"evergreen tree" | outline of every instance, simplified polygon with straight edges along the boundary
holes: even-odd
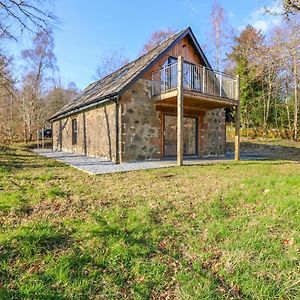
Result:
[[[256,54],[259,48],[263,47],[264,43],[264,38],[261,32],[257,30],[252,26],[248,25],[235,40],[235,45],[228,57],[230,59],[234,62],[235,68],[234,72],[240,76],[240,89],[241,97],[240,95],[241,107],[241,121],[244,128],[255,127],[260,125],[262,121],[262,104],[260,100],[261,94],[261,86],[257,70],[256,59],[255,60]]]

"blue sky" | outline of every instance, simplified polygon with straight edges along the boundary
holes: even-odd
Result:
[[[56,0],[54,9],[60,23],[54,34],[55,40],[55,52],[63,84],[67,84],[70,81],[74,81],[81,90],[95,79],[95,69],[102,55],[112,50],[121,49],[126,57],[133,59],[138,56],[143,44],[147,41],[152,32],[159,29],[170,28],[177,30],[190,26],[194,32],[201,46],[207,43],[209,17],[213,0],[204,1],[198,0],[144,0],[113,0],[109,1],[99,0]],[[223,6],[228,15],[228,22],[238,31],[249,22],[266,32],[275,18],[262,15],[260,8],[273,0],[219,0],[220,5]],[[26,46],[27,42],[23,41],[17,45],[18,49]]]

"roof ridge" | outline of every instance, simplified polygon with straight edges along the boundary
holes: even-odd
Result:
[[[173,33],[173,34],[166,39],[160,42],[152,48],[143,54],[140,55],[136,60],[137,60],[148,54],[152,51],[153,51],[163,44],[164,43],[165,43],[175,36],[176,35],[178,35],[184,32],[187,28],[183,29]]]

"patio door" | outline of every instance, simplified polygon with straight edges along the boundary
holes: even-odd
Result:
[[[197,118],[191,117],[183,117],[183,152],[184,156],[197,156],[197,135],[198,137],[197,128]],[[173,115],[164,115],[164,157],[173,157],[177,155],[177,116]]]

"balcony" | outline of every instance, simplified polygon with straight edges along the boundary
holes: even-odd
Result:
[[[239,81],[237,77],[229,74],[207,68],[207,67],[192,64],[184,62],[182,66],[183,90],[185,105],[202,108],[204,110],[208,110],[233,106],[237,105],[239,101]],[[177,95],[178,71],[178,63],[175,62],[152,73],[152,98],[160,104],[175,104]]]

